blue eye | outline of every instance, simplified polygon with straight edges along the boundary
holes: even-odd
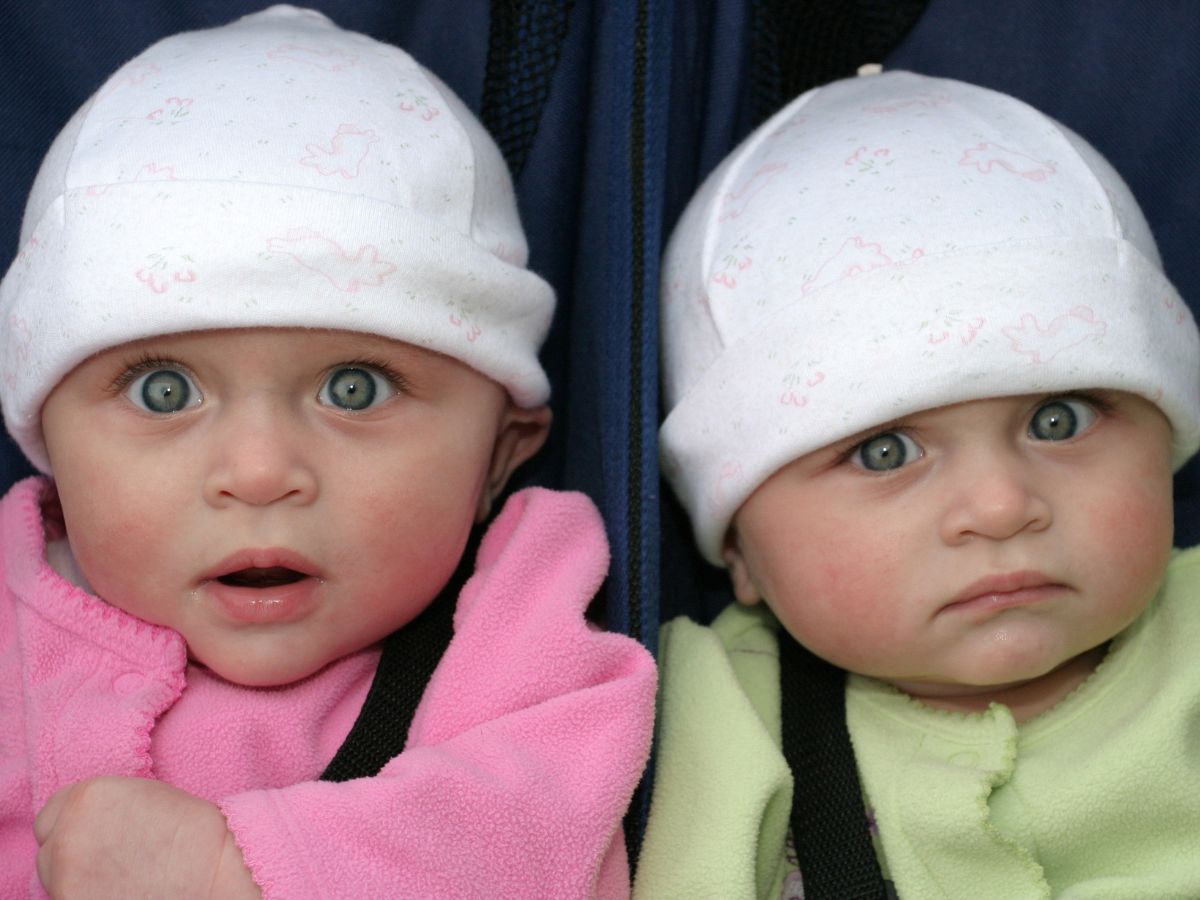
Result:
[[[126,396],[138,407],[149,412],[159,414],[170,414],[179,412],[202,401],[202,395],[189,376],[180,370],[172,368],[158,368],[146,372],[131,382],[126,390]]]
[[[1061,398],[1044,403],[1035,410],[1030,421],[1028,433],[1034,440],[1060,441],[1069,439],[1088,429],[1097,420],[1097,411],[1089,404],[1079,399]]]
[[[363,411],[395,395],[395,389],[384,376],[370,369],[357,366],[348,366],[333,370],[322,385],[318,398],[321,403],[348,411]]]
[[[910,461],[924,456],[923,450],[907,435],[901,432],[888,432],[872,437],[856,447],[851,453],[850,460],[854,465],[872,472],[883,472],[896,470]]]

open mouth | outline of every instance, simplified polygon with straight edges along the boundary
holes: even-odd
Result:
[[[265,568],[249,567],[220,576],[215,580],[227,586],[266,589],[295,583],[309,577],[306,573],[285,567],[269,567]]]

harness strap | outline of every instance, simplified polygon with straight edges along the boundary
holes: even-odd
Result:
[[[337,782],[377,775],[386,763],[403,751],[417,706],[453,635],[453,617],[458,595],[472,571],[483,528],[475,528],[454,575],[431,604],[417,617],[384,640],[379,665],[359,715],[343,743],[321,776],[321,780]]]
[[[783,751],[795,782],[790,826],[808,900],[882,899],[896,896],[890,883],[884,881],[872,843],[845,716],[845,672],[817,658],[785,635],[780,636]],[[751,14],[749,98],[757,124],[800,93],[837,78],[852,76],[863,63],[880,62],[914,28],[930,0],[850,0],[838,4],[817,0],[751,0]]]
[[[785,633],[780,634],[781,726],[784,756],[793,775],[794,787],[790,825],[807,900],[886,900],[890,895],[873,847],[845,715],[845,673],[809,652]]]

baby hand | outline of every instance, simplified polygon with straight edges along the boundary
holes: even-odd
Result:
[[[127,777],[101,777],[73,784],[52,795],[35,819],[34,832],[40,846],[36,867],[43,886],[55,898],[137,898],[155,896],[190,898],[261,898],[260,892],[247,869],[218,806],[159,781]]]

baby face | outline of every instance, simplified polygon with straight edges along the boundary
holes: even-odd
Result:
[[[848,670],[881,678],[918,697],[966,697],[988,688],[1025,686],[1108,641],[1135,619],[1152,598],[1162,578],[1172,542],[1172,478],[1169,423],[1154,405],[1127,393],[1099,392],[1057,397],[1004,397],[929,410],[797,459],[767,480],[738,511],[726,554],[738,599],[748,604],[764,598],[789,632],[814,653]]]
[[[112,349],[84,362],[57,386],[43,407],[43,427],[73,554],[97,595],[143,620],[173,628],[186,639],[191,657],[226,679],[248,685],[278,685],[305,677],[333,660],[369,645],[410,621],[430,603],[455,570],[473,522],[482,517],[514,467],[537,450],[545,436],[549,412],[514,407],[501,386],[453,359],[385,338],[335,331],[248,329],[166,336]]]

